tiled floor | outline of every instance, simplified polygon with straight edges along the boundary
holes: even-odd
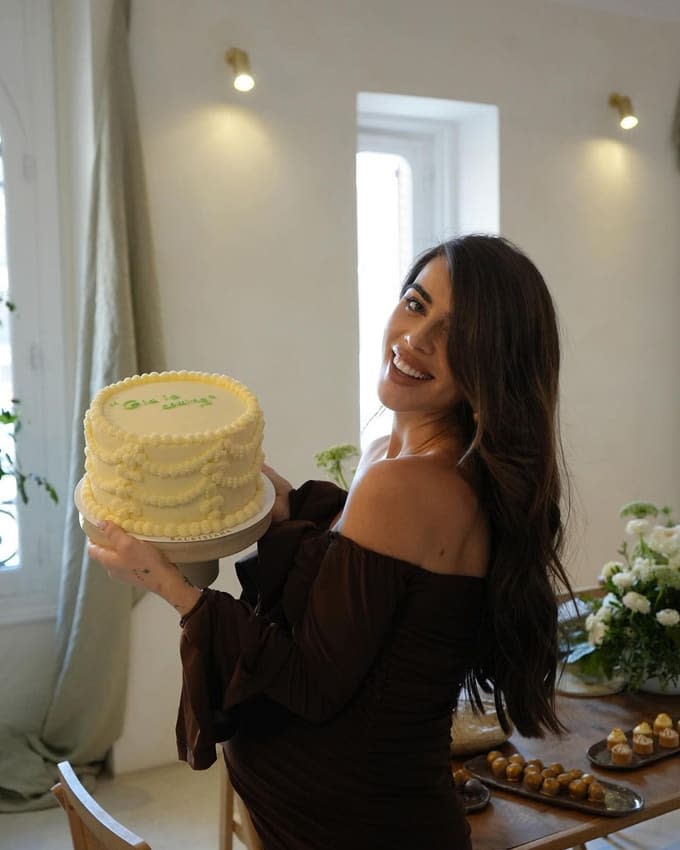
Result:
[[[218,830],[219,762],[207,771],[194,772],[186,764],[178,763],[158,768],[126,774],[111,780],[101,780],[95,793],[98,802],[115,817],[146,840],[153,850],[217,850]],[[60,808],[25,814],[0,814],[0,850],[72,850],[65,816]],[[680,812],[675,812],[608,837],[588,843],[588,850],[680,850]],[[234,850],[243,850],[242,844],[235,840]],[[435,850],[431,848],[413,848],[413,850]]]

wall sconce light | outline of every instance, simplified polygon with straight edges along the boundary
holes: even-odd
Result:
[[[618,111],[620,120],[620,126],[624,129],[631,129],[637,126],[638,120],[634,112],[630,98],[626,96],[616,93],[612,93],[609,98],[609,104]]]
[[[232,67],[234,74],[233,87],[239,91],[244,92],[250,91],[254,88],[255,82],[251,72],[249,58],[247,53],[241,49],[237,48],[230,48],[225,55],[225,61]]]

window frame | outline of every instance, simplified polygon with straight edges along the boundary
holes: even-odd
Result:
[[[393,153],[404,157],[411,166],[413,177],[413,229],[414,257],[440,240],[449,237],[457,230],[456,211],[458,205],[456,171],[457,126],[453,121],[392,115],[383,115],[360,111],[358,117],[357,152],[368,151]]]
[[[68,399],[72,391],[66,385],[66,344],[64,332],[64,300],[57,175],[57,146],[55,72],[52,36],[52,9],[49,0],[4,1],[2,38],[12,39],[19,49],[4,50],[0,63],[0,132],[2,136],[7,216],[7,254],[10,298],[16,305],[16,312],[9,316],[14,393],[20,400],[21,430],[17,440],[17,453],[23,470],[44,476],[56,487],[61,502],[55,506],[44,490],[28,483],[29,503],[25,506],[18,499],[20,566],[0,570],[0,625],[55,617],[61,567],[68,459],[70,451]]]

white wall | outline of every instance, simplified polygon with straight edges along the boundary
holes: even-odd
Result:
[[[678,306],[680,191],[670,143],[670,124],[680,76],[679,25],[584,11],[531,0],[460,2],[429,0],[417,5],[387,1],[330,3],[207,0],[197,7],[171,0],[147,0],[137,5],[133,25],[133,57],[151,198],[152,217],[171,367],[219,369],[239,376],[260,394],[267,418],[267,447],[270,460],[295,477],[313,472],[312,453],[326,443],[356,438],[357,406],[353,153],[356,91],[378,90],[499,104],[500,109],[502,230],[535,257],[556,295],[565,334],[564,421],[575,486],[589,524],[573,564],[585,579],[611,551],[620,531],[615,512],[620,502],[637,495],[680,503],[677,467],[666,460],[680,416],[678,395],[668,391],[679,349],[673,319]],[[249,49],[259,87],[246,97],[233,92],[221,54],[233,43]],[[629,93],[640,115],[641,125],[629,135],[619,130],[606,98],[613,89]]]
[[[576,494],[576,531],[570,565],[577,581],[592,581],[602,562],[613,556],[622,530],[616,514],[621,503],[638,496],[680,506],[680,475],[673,447],[680,424],[676,369],[680,354],[676,325],[680,306],[680,191],[668,135],[680,77],[680,25],[566,8],[536,0],[459,0],[310,2],[306,0],[201,0],[146,0],[133,4],[133,59],[146,163],[169,368],[219,370],[238,377],[258,393],[265,411],[267,459],[296,482],[314,474],[313,452],[335,442],[357,441],[358,405],[354,176],[355,100],[357,91],[380,91],[498,104],[500,112],[501,230],[534,257],[556,296],[564,332],[563,415],[566,446]],[[126,729],[114,756],[120,771],[172,760],[174,720],[179,683],[177,620],[157,600],[148,598],[135,609]],[[233,45],[248,49],[259,86],[248,96],[232,91],[223,51]],[[641,125],[627,136],[620,131],[606,99],[616,89],[632,97]],[[234,587],[226,573],[218,585]],[[96,11],[107,0],[92,0]]]
[[[680,350],[676,328],[680,299],[680,183],[668,137],[680,76],[680,25],[547,5],[537,0],[502,0],[345,3],[261,0],[189,4],[176,0],[147,0],[137,5],[133,26],[133,55],[151,203],[170,367],[217,369],[240,377],[259,394],[267,418],[266,445],[269,461],[295,481],[314,474],[312,453],[332,443],[357,440],[358,401],[354,181],[355,92],[380,91],[496,104],[500,107],[501,230],[525,248],[543,271],[557,300],[564,334],[563,413],[565,443],[575,491],[575,531],[570,566],[577,582],[592,581],[604,561],[614,556],[620,538],[619,505],[637,496],[680,505],[680,468],[672,452],[680,424],[680,393],[673,390]],[[171,737],[179,679],[176,625],[153,599],[136,609],[128,725],[115,755],[120,770],[175,757]],[[222,53],[233,44],[249,50],[258,86],[248,97],[231,91]],[[614,89],[630,95],[641,119],[637,130],[625,136],[606,100]],[[162,632],[164,643],[154,642],[154,663],[148,657],[149,638]],[[137,749],[155,728],[153,747]],[[157,698],[141,701],[142,687]]]

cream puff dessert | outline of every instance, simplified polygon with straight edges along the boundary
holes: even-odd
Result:
[[[622,744],[627,744],[627,738],[622,729],[615,727],[611,731],[607,737],[607,748],[611,751],[616,746]]]

